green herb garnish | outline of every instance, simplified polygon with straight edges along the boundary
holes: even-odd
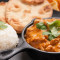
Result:
[[[51,34],[55,37],[59,36],[58,32],[56,28],[57,27],[53,27],[51,30]]]
[[[50,29],[52,29],[54,27],[58,28],[59,26],[60,28],[60,21],[58,20],[52,22],[51,23],[49,22],[46,23],[48,24]]]
[[[46,31],[48,32],[43,32],[43,35],[48,35],[52,33],[50,32]]]
[[[36,25],[38,29],[46,30],[47,28],[43,22],[39,22],[41,23],[37,23]]]
[[[50,41],[55,38],[51,33],[48,38],[49,40]]]
[[[0,25],[4,25],[5,23],[1,21],[0,20]]]
[[[60,31],[60,21],[58,20],[51,22],[47,22],[49,29],[47,32],[43,32],[43,35],[48,35],[48,37],[49,41],[50,41],[55,38],[59,36],[60,34],[60,32],[57,31]],[[37,28],[41,29],[43,30],[45,30],[41,28],[43,27],[44,25],[46,30],[48,28],[43,24],[45,23],[41,22],[36,24]]]
[[[0,21],[0,30],[2,30],[6,28],[7,28],[7,27],[4,22]]]

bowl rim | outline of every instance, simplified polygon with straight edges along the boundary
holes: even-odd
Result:
[[[33,24],[35,19],[38,19],[36,18],[35,18],[33,19],[32,20],[29,24],[26,25],[22,32],[22,38],[24,42],[25,42],[33,49],[43,53],[50,54],[60,54],[60,52],[51,52],[43,51],[33,47],[25,41],[27,40],[24,38],[25,33],[27,28]],[[53,18],[60,19],[60,17],[51,17],[49,18],[42,18],[45,19],[52,19]]]

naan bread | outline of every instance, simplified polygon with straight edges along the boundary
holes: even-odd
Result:
[[[30,1],[30,5],[28,1],[27,3],[26,0],[25,1],[21,0],[10,0],[7,5],[6,10],[6,19],[9,24],[18,32],[16,33],[21,33],[24,27],[34,18],[47,18],[52,16],[53,11],[49,3],[47,2],[49,1],[44,0],[44,1],[39,3],[35,1],[37,1],[39,0],[33,1],[32,5]],[[27,0],[29,1],[31,0]],[[35,2],[35,3],[34,4],[34,2]]]
[[[60,0],[48,0],[54,10],[60,11]]]
[[[5,10],[7,3],[5,2],[0,2],[0,21],[6,22],[5,18],[5,14],[6,8]]]

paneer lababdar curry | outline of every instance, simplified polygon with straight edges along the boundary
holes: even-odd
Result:
[[[57,19],[54,18],[50,19],[35,19],[35,20],[33,24],[32,26],[31,24],[31,26],[27,28],[25,36],[25,38],[27,42],[28,43],[32,46],[43,51],[52,52],[60,52],[60,19]]]

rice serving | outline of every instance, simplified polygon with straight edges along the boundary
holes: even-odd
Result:
[[[1,30],[0,28],[0,52],[2,50],[6,50],[10,49],[15,48],[19,41],[18,36],[16,32],[10,25],[6,24],[4,24],[8,27],[6,28]]]

